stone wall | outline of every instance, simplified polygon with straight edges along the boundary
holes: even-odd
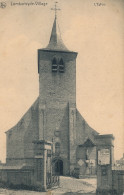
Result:
[[[124,191],[124,170],[112,170],[112,180],[113,186],[112,186],[115,191],[116,189],[116,191],[118,195],[122,195]]]
[[[68,101],[72,101],[75,102],[76,100],[76,59],[77,53],[71,52],[53,51],[49,51],[39,50],[38,52],[38,56],[39,76],[39,93],[41,103],[43,101],[49,100],[47,101],[49,101],[57,99],[68,102]],[[64,73],[60,73],[59,71],[55,72],[52,72],[52,61],[54,57],[57,59],[57,64],[61,58],[63,59],[64,63],[65,69]]]

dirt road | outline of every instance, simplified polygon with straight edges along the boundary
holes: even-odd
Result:
[[[54,190],[50,190],[46,192],[37,192],[25,190],[16,190],[4,189],[0,188],[0,195],[62,195],[60,194],[65,195],[95,195],[96,185],[96,179],[92,178],[93,179],[77,179],[69,177],[62,177],[61,175],[60,180],[60,186],[57,188],[52,189]]]

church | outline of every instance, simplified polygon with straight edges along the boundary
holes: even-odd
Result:
[[[91,128],[85,120],[81,115],[76,106],[76,64],[77,52],[71,51],[67,49],[62,40],[56,14],[52,27],[50,39],[47,47],[42,49],[38,49],[38,62],[39,86],[39,96],[33,104],[16,125],[6,132],[7,147],[7,151],[6,164],[3,169],[10,170],[18,169],[18,171],[23,169],[23,167],[31,167],[34,171],[35,167],[37,169],[39,168],[35,166],[34,167],[35,157],[41,154],[39,148],[36,150],[34,146],[36,142],[40,142],[40,140],[45,140],[52,143],[52,170],[53,174],[66,175],[77,175],[81,178],[91,175],[96,175],[96,137],[99,137],[98,132]]]

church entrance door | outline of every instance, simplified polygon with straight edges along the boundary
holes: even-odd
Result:
[[[55,174],[59,175],[63,175],[63,161],[59,159],[53,161],[54,165],[54,170]]]

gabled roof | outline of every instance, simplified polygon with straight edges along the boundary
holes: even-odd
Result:
[[[95,136],[99,134],[98,132],[91,127],[90,126],[80,113],[78,109],[76,109],[77,113],[77,115],[80,119],[81,120],[82,120],[83,125],[85,129],[89,129],[91,131],[93,132],[91,133]]]
[[[29,113],[30,112],[33,110],[36,110],[38,112],[39,98],[40,97],[38,97],[33,104],[28,110],[22,117],[18,122],[18,123],[11,128],[5,132],[6,134],[11,131],[16,130],[14,129],[18,127],[16,126],[20,126],[23,122],[24,119]]]
[[[86,138],[83,144],[82,144],[78,146],[87,147],[94,147],[96,145],[94,141],[92,139],[88,138]]]

